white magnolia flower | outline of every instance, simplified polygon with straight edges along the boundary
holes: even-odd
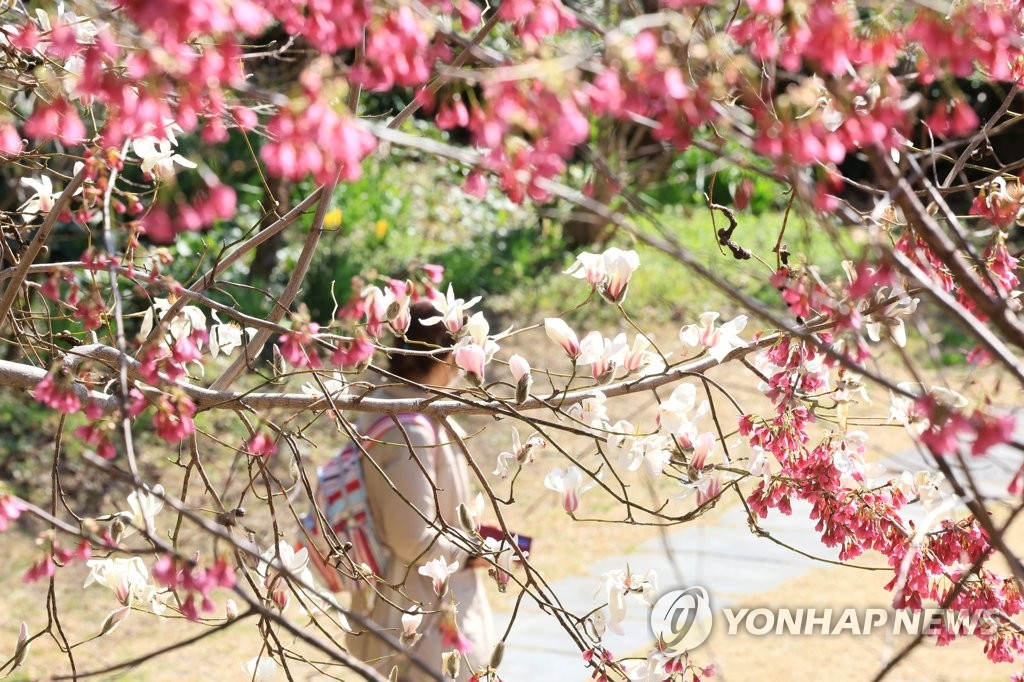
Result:
[[[22,178],[20,183],[32,189],[36,192],[18,208],[23,215],[25,222],[29,222],[38,215],[49,213],[53,208],[60,192],[56,190],[48,176],[44,175],[37,180],[33,178]]]
[[[906,346],[907,340],[905,324],[903,318],[915,312],[919,301],[917,298],[911,298],[902,292],[897,300],[874,312],[864,320],[865,328],[870,339],[875,342],[880,341],[884,332],[896,345],[902,348]]]
[[[129,558],[92,559],[86,562],[90,570],[83,587],[97,584],[112,590],[119,602],[124,605],[150,610],[159,615],[163,613],[166,607],[166,602],[170,596],[169,592],[159,592],[151,581],[148,570],[139,556]]]
[[[578,255],[575,261],[564,273],[583,280],[599,288],[601,295],[611,302],[618,303],[624,299],[629,281],[633,273],[639,266],[639,256],[634,250],[624,251],[613,246],[601,254],[585,252]]]
[[[273,571],[285,572],[298,577],[308,573],[308,565],[309,561],[308,550],[304,547],[297,551],[288,543],[282,540],[276,546],[272,546],[262,553],[261,557],[262,561],[258,570],[261,576],[265,577]]]
[[[277,545],[269,547],[262,555],[256,571],[263,579],[263,583],[270,591],[272,600],[283,611],[290,602],[289,584],[294,589],[302,590],[304,596],[308,598],[319,597],[322,602],[323,596],[317,594],[312,573],[309,567],[309,551],[304,547],[297,551],[285,541],[279,541]],[[302,598],[300,604],[308,614],[309,610],[302,605]],[[290,580],[282,579],[282,576],[288,576]]]
[[[195,163],[184,157],[174,152],[174,142],[170,139],[159,139],[155,137],[145,137],[134,140],[133,145],[134,152],[140,159],[143,172],[151,174],[158,179],[164,181],[172,179],[175,175],[175,164],[191,169],[198,167]]]
[[[508,362],[510,372],[515,380],[516,391],[515,398],[517,402],[523,402],[528,398],[533,381],[530,365],[528,361],[518,354],[514,354],[510,358]]]
[[[403,630],[403,635],[408,638],[412,638],[417,635],[417,631],[423,619],[423,614],[417,606],[413,606],[411,611],[402,615],[401,619]]]
[[[606,276],[603,257],[599,254],[586,252],[578,254],[573,264],[563,272],[579,279],[584,279],[589,283],[596,286],[602,283]]]
[[[470,317],[464,328],[465,334],[454,347],[454,356],[456,365],[467,372],[482,379],[485,365],[489,363],[500,348],[495,340],[505,337],[509,330],[493,337],[489,336],[489,324],[482,313],[477,312]]]
[[[894,481],[896,489],[900,491],[907,500],[919,499],[925,511],[931,513],[942,507],[950,496],[942,492],[941,487],[945,480],[944,474],[925,471],[919,471],[915,473],[904,471],[898,480]]]
[[[612,378],[617,367],[623,364],[628,348],[625,333],[620,333],[613,339],[605,339],[597,330],[587,334],[580,343],[580,353],[576,360],[576,365],[591,365],[593,378],[599,380]]]
[[[508,363],[510,371],[517,383],[521,382],[525,379],[532,381],[531,374],[531,368],[529,362],[524,358],[518,354],[514,354],[509,359]]]
[[[422,320],[422,325],[429,326],[441,321],[451,334],[455,334],[462,330],[465,310],[471,307],[482,299],[478,296],[473,298],[468,301],[455,297],[452,284],[450,283],[445,296],[438,291],[434,291],[432,302],[440,315]]]
[[[753,446],[748,468],[749,473],[754,476],[762,476],[766,485],[772,473],[772,459],[764,449],[758,446]]]
[[[674,436],[684,448],[691,448],[698,434],[697,422],[707,413],[709,406],[706,400],[702,401],[694,413],[694,407],[696,403],[696,387],[691,384],[681,384],[675,388],[669,398],[660,404],[657,419],[661,427]]]
[[[512,564],[519,558],[513,550],[513,546],[518,542],[518,536],[513,536],[510,543],[504,540],[499,541],[491,537],[486,538],[483,546],[484,554],[489,556],[496,565],[495,569],[490,569],[489,573],[494,577],[501,592],[506,591],[508,582],[510,582],[512,574]]]
[[[630,471],[642,470],[644,474],[653,479],[661,475],[666,465],[670,462],[672,455],[669,438],[660,433],[657,433],[635,439],[629,451],[621,460],[625,460],[627,467]]]
[[[206,330],[207,324],[205,316],[201,309],[195,306],[185,305],[181,309],[174,318],[167,323],[167,332],[163,341],[167,346],[171,346],[179,339],[190,336],[194,330]],[[140,328],[139,335],[143,340],[150,335],[155,323],[155,314],[162,318],[172,305],[171,300],[164,298],[153,298],[153,304],[146,310]]]
[[[622,366],[629,372],[640,370],[643,376],[661,373],[665,368],[665,362],[659,354],[648,349],[652,347],[651,339],[642,334],[637,334],[632,345],[628,349],[622,358]],[[665,355],[666,360],[671,353]]]
[[[703,472],[694,484],[688,484],[697,490],[697,499],[696,504],[699,507],[716,498],[720,495],[723,489],[723,481],[722,476],[718,471]]]
[[[582,423],[595,428],[603,428],[607,425],[608,415],[606,405],[607,397],[600,391],[596,390],[591,392],[579,403],[572,405],[569,410],[569,415]]]
[[[602,296],[612,303],[621,303],[626,296],[629,280],[640,264],[639,257],[636,251],[630,250],[624,251],[614,247],[606,250],[602,256],[606,276],[606,280],[601,289]]]
[[[221,352],[228,356],[244,344],[256,333],[256,329],[252,327],[242,327],[232,322],[222,323],[215,310],[210,313],[218,324],[212,326],[209,331],[209,346],[212,357],[217,357]]]
[[[521,465],[533,462],[538,451],[546,447],[547,441],[538,435],[532,437],[523,445],[517,430],[513,429],[512,438],[512,451],[503,451],[498,455],[496,468],[493,474],[506,478],[509,472],[509,464],[514,461],[518,461]]]
[[[124,513],[125,517],[130,517],[130,526],[126,527],[122,537],[128,537],[138,529],[143,529],[152,534],[155,530],[155,517],[162,509],[164,505],[162,498],[164,491],[163,485],[157,485],[152,488],[152,493],[148,490],[141,491],[137,490],[128,495],[127,500],[131,512]]]
[[[417,570],[419,574],[431,579],[434,591],[439,596],[443,595],[447,590],[449,577],[457,571],[459,567],[459,562],[453,562],[449,564],[444,557],[439,557],[426,563]]]
[[[78,17],[71,9],[65,9],[65,4],[62,0],[57,5],[54,15],[60,22],[74,30],[77,42],[81,45],[93,43],[99,29],[93,21]],[[49,33],[53,28],[53,24],[48,14],[41,9],[37,8],[35,14],[42,33]],[[45,47],[49,45],[49,40],[41,40],[37,45],[37,50],[43,55],[46,51]]]
[[[743,347],[748,344],[738,336],[747,323],[747,317],[743,314],[717,328],[715,322],[721,315],[716,312],[704,312],[699,319],[699,324],[689,325],[681,329],[679,335],[680,341],[688,347],[697,346],[702,346],[708,350],[709,355],[720,362],[734,349]]]
[[[926,394],[923,384],[916,382],[903,382],[896,385],[898,388],[913,395],[913,398],[900,394],[890,393],[890,411],[888,423],[900,423],[916,435],[924,433],[931,425],[929,418],[919,412],[916,408],[916,400]],[[934,386],[926,391],[936,402],[940,406],[944,406],[950,410],[958,410],[967,406],[968,400],[963,396],[949,389],[938,386]]]
[[[639,435],[639,429],[627,420],[621,419],[608,427],[608,443],[610,448],[620,450],[620,462],[624,465],[628,465],[629,459],[628,454]]]
[[[406,287],[401,293],[397,293],[389,286],[384,293],[384,301],[385,306],[384,315],[393,331],[400,336],[405,334],[411,323],[411,315],[410,311],[411,297]]]
[[[574,359],[580,355],[581,349],[577,336],[567,323],[560,318],[545,318],[545,331],[548,337],[553,341],[559,344],[570,358]]]
[[[323,388],[315,381],[307,382],[302,385],[301,389],[304,394],[317,397],[326,395],[324,389],[326,389],[326,394],[335,399],[344,399],[349,397],[349,385],[344,375],[338,372],[333,372],[330,378],[321,377],[321,381]]]
[[[550,471],[545,478],[544,484],[546,488],[561,494],[563,508],[567,513],[572,514],[578,509],[581,495],[595,486],[597,481],[587,479],[585,475],[578,467],[570,465],[567,469],[555,468]]]
[[[242,667],[247,676],[247,680],[254,682],[271,682],[276,676],[278,667],[275,661],[271,658],[256,657],[244,663]]]
[[[603,574],[602,578],[607,599],[609,616],[607,624],[608,628],[617,634],[624,634],[621,624],[625,619],[627,612],[626,596],[631,596],[637,601],[650,606],[654,604],[654,596],[657,590],[657,573],[652,569],[645,575],[632,573],[628,568],[613,570]]]
[[[850,403],[858,400],[868,403],[872,402],[867,392],[867,387],[861,380],[861,375],[850,372],[843,372],[835,383],[835,388],[832,398],[838,403]]]
[[[460,503],[458,511],[459,520],[464,523],[467,531],[478,532],[482,524],[482,521],[485,510],[485,501],[482,493],[478,493],[471,504]]]

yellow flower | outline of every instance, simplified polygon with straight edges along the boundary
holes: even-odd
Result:
[[[383,240],[387,234],[388,228],[389,227],[388,222],[384,219],[379,219],[375,224],[375,235],[378,240]]]
[[[323,228],[329,230],[335,230],[341,227],[343,215],[341,208],[334,208],[327,213],[324,219]]]

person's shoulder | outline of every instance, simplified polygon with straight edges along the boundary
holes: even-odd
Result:
[[[397,444],[402,444],[407,437],[410,443],[414,445],[436,444],[438,438],[439,426],[433,419],[421,414],[400,414],[382,418],[381,425],[378,429],[380,433],[380,439]]]

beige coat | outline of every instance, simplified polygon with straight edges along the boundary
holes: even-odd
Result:
[[[452,444],[441,424],[431,418],[433,430],[417,425],[404,428],[420,463],[411,456],[402,432],[398,427],[392,428],[367,450],[377,466],[365,460],[363,469],[372,516],[377,535],[391,553],[384,577],[388,584],[404,584],[404,590],[398,591],[382,587],[382,594],[399,607],[410,610],[416,604],[425,612],[437,611],[442,604],[456,604],[458,630],[471,642],[472,648],[468,655],[473,668],[485,664],[489,659],[496,639],[491,611],[483,582],[487,573],[481,569],[466,569],[468,554],[437,529],[430,526],[408,503],[415,504],[427,519],[435,519],[439,509],[442,519],[455,528],[459,528],[457,505],[471,502],[470,470],[458,446]],[[428,679],[373,635],[367,633],[350,639],[349,650],[387,675],[395,664],[401,669],[400,680]],[[411,649],[439,673],[442,651],[452,647],[443,645],[440,612],[425,616],[418,630],[423,635]],[[351,608],[369,616],[371,620],[397,638],[402,632],[402,611],[383,599],[356,595]],[[439,556],[459,563],[459,568],[450,578],[448,594],[439,600],[433,589],[431,579],[418,573],[418,568]],[[389,388],[374,392],[375,397],[408,398],[423,395],[414,389]],[[380,415],[367,415],[358,425],[363,433]],[[472,674],[463,661],[460,680]]]

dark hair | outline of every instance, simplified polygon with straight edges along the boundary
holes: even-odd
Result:
[[[454,344],[454,339],[442,322],[427,326],[422,324],[422,320],[438,316],[440,314],[431,302],[423,300],[410,304],[411,323],[403,338],[398,339],[398,348],[405,350],[427,351],[439,348],[451,348]],[[446,360],[449,354],[435,355],[404,354],[396,353],[390,356],[389,368],[391,372],[406,379],[415,379],[423,376],[429,372],[437,362]]]

